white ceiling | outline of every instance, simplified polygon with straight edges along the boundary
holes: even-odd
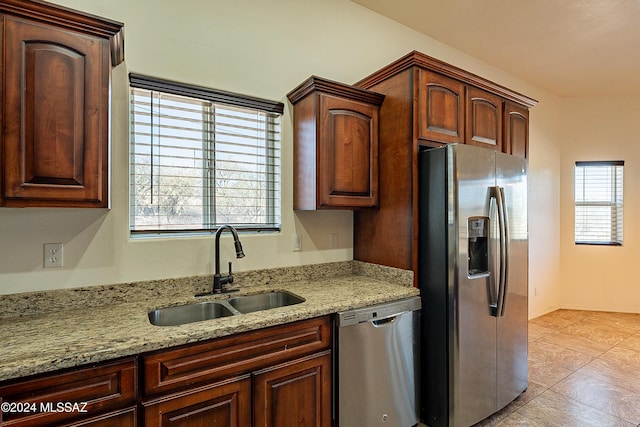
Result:
[[[562,97],[640,94],[640,0],[352,0],[357,3],[543,88]]]

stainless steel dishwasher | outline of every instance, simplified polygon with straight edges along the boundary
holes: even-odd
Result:
[[[335,398],[334,413],[338,427],[371,427],[375,426],[398,427],[409,427],[418,424],[417,394],[416,383],[419,345],[418,340],[419,310],[421,305],[419,296],[406,299],[342,312],[336,314],[336,335]]]

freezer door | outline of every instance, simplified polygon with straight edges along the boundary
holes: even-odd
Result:
[[[492,314],[490,303],[492,298],[494,273],[482,274],[482,268],[470,272],[470,247],[469,239],[476,235],[481,237],[485,231],[478,231],[479,219],[489,218],[491,204],[490,190],[495,184],[495,159],[493,151],[465,145],[448,146],[453,154],[453,167],[449,167],[449,199],[455,201],[453,209],[448,215],[453,221],[448,226],[454,227],[457,236],[454,240],[456,255],[455,277],[449,282],[449,344],[450,354],[449,367],[452,380],[450,392],[451,426],[468,426],[478,422],[496,412],[496,318]]]
[[[508,245],[506,287],[504,305],[498,318],[497,341],[498,385],[498,409],[507,405],[528,387],[527,342],[528,296],[528,240],[527,217],[527,160],[501,153],[496,153],[496,185],[503,188],[506,210],[506,222],[509,240]]]

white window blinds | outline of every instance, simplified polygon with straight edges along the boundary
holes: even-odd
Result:
[[[623,240],[623,175],[624,161],[600,161],[598,162],[576,162],[575,167],[575,244],[598,244],[621,245]]]
[[[220,225],[229,224],[239,229],[252,230],[278,230],[280,226],[281,175],[280,146],[280,120],[283,104],[145,77],[131,74],[130,79],[131,84],[130,229],[132,233],[206,232],[216,230]]]

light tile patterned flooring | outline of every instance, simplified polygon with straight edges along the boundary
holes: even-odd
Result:
[[[529,321],[529,389],[503,410],[476,425],[476,427],[498,426],[502,427],[523,426],[575,427],[595,426],[599,427],[610,426],[640,427],[640,314],[613,313],[569,310],[558,310]]]

